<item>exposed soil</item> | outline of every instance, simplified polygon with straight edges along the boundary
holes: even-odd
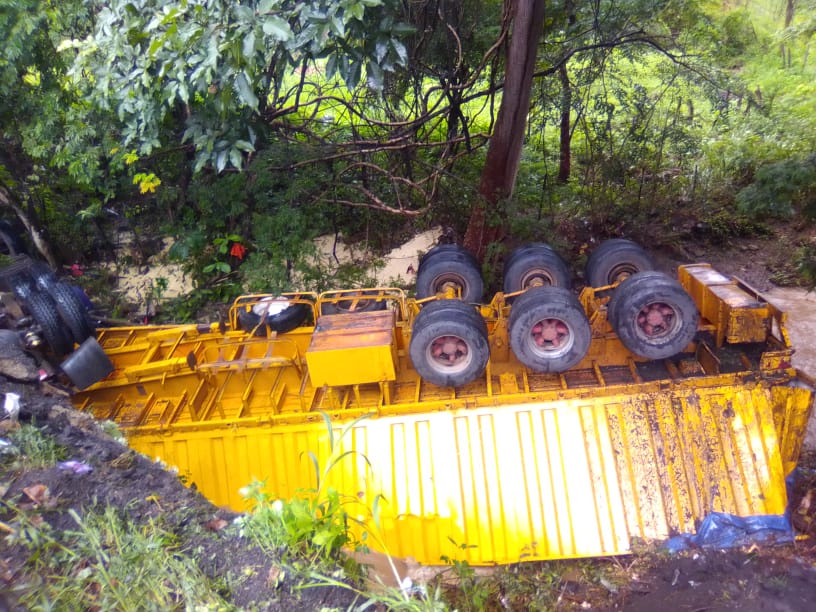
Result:
[[[204,573],[213,577],[238,574],[243,578],[222,595],[240,609],[298,610],[345,609],[355,604],[351,591],[336,588],[298,589],[296,579],[280,579],[275,562],[228,527],[236,514],[215,506],[180,482],[177,476],[108,437],[94,420],[71,409],[69,400],[62,390],[42,382],[19,383],[0,376],[0,393],[17,393],[22,397],[20,421],[35,423],[67,449],[67,457],[90,465],[94,470],[81,475],[55,467],[18,473],[0,463],[0,498],[23,508],[41,507],[44,518],[56,531],[76,527],[66,511],[71,508],[82,511],[100,504],[113,505],[137,524],[153,518],[178,537],[180,551],[194,552]],[[766,610],[795,611],[811,609],[816,598],[816,453],[810,452],[804,455],[792,490],[791,513],[800,537],[795,544],[722,550],[691,550],[675,555],[651,550],[612,560],[526,564],[501,570],[508,575],[529,576],[538,590],[545,577],[557,573],[555,609],[696,610]],[[667,269],[686,260],[709,261],[724,272],[738,275],[763,292],[771,289],[775,258],[785,253],[776,237],[714,250],[692,247],[693,252],[658,254],[659,265]],[[27,570],[28,551],[0,539],[0,609],[23,609],[14,605]],[[495,575],[484,579],[491,589],[485,609],[526,610],[534,606],[529,595],[518,589],[521,579],[513,587]],[[29,493],[34,485],[44,485],[46,492],[33,497]],[[461,609],[479,609],[454,597]],[[0,513],[0,527],[14,518]]]

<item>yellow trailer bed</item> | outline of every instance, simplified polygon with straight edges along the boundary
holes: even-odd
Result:
[[[133,448],[174,466],[216,504],[245,508],[239,490],[254,480],[264,481],[267,492],[285,498],[315,485],[310,452],[324,465],[331,452],[324,414],[338,431],[348,428],[341,450],[354,450],[328,474],[334,487],[371,508],[378,497],[382,543],[390,554],[435,565],[443,555],[482,564],[628,553],[636,540],[662,540],[677,534],[693,534],[708,514],[719,512],[743,517],[784,514],[787,504],[785,479],[795,467],[812,402],[812,385],[790,366],[791,351],[783,314],[750,288],[701,264],[682,267],[677,277],[702,314],[696,338],[681,355],[661,361],[640,360],[623,346],[606,320],[606,300],[598,290],[586,289],[580,297],[593,330],[590,351],[574,368],[559,374],[534,374],[518,362],[508,347],[506,297],[500,294],[480,309],[487,326],[491,354],[483,377],[457,388],[438,387],[419,378],[407,355],[413,321],[422,306],[394,289],[367,290],[359,295],[388,303],[388,308],[373,312],[321,315],[323,305],[350,298],[347,291],[295,298],[309,305],[315,324],[286,333],[256,336],[238,329],[237,315],[268,295],[241,297],[232,308],[229,325],[146,327],[100,329],[97,338],[116,368],[110,376],[74,396],[77,407],[119,423]]]

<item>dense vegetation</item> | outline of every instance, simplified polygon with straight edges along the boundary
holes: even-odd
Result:
[[[503,0],[321,0],[317,1],[117,0],[110,2],[0,0],[0,205],[4,217],[20,224],[53,265],[108,257],[115,230],[126,227],[136,233],[137,258],[149,255],[157,237],[174,237],[172,255],[185,262],[200,300],[226,299],[243,290],[288,288],[294,274],[317,289],[334,282],[307,262],[312,238],[326,232],[366,238],[375,249],[435,223],[447,225],[490,265],[515,241],[547,240],[568,251],[591,238],[624,235],[670,245],[694,231],[717,242],[759,230],[772,219],[810,221],[816,214],[815,69],[809,53],[816,23],[813,0],[762,0],[736,4],[689,0],[606,0],[590,3]],[[797,244],[796,260],[805,272],[813,266],[814,246]]]

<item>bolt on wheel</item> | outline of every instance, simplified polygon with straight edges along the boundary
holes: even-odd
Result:
[[[533,343],[533,349],[539,352],[545,353],[551,357],[555,357],[569,351],[574,341],[574,337],[570,330],[569,326],[562,320],[554,318],[543,319],[534,324],[531,330],[530,339]]]
[[[663,302],[657,302],[644,306],[638,314],[636,319],[639,331],[645,336],[649,338],[657,338],[671,334],[677,324],[677,315],[673,307]]]
[[[644,271],[633,275],[622,282],[612,296],[608,306],[609,320],[623,345],[636,355],[649,359],[665,359],[682,352],[692,341],[697,331],[699,315],[695,302],[677,281],[664,274],[653,271]]]
[[[449,373],[455,373],[466,369],[472,360],[471,353],[465,340],[455,335],[444,335],[436,338],[428,345],[429,358],[434,364],[442,368],[446,368]]]

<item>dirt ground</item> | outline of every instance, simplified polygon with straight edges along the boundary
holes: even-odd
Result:
[[[114,505],[138,523],[160,516],[164,525],[177,535],[181,551],[196,551],[203,571],[213,577],[237,571],[244,577],[229,593],[229,600],[240,609],[297,610],[346,609],[360,603],[346,589],[297,589],[294,581],[273,579],[275,561],[222,525],[236,517],[235,513],[215,507],[195,491],[184,486],[177,477],[143,456],[136,455],[102,432],[96,421],[71,409],[69,398],[57,387],[37,382],[21,383],[0,375],[0,394],[16,393],[22,396],[20,421],[35,422],[68,449],[69,458],[89,464],[94,469],[86,474],[69,473],[57,467],[13,474],[0,464],[0,498],[23,507],[46,503],[43,498],[33,499],[27,492],[35,485],[45,485],[49,506],[43,517],[57,530],[72,527],[66,508],[85,509],[99,503]],[[800,611],[813,609],[816,598],[816,452],[804,453],[792,490],[790,511],[799,536],[794,544],[721,550],[695,549],[675,554],[653,549],[614,559],[547,564],[533,563],[502,570],[533,576],[539,583],[556,568],[558,572],[556,609],[636,610],[745,610]],[[760,290],[773,292],[768,259],[772,244],[751,243],[728,250],[694,252],[689,255],[698,261],[709,261],[724,272],[738,275]],[[15,609],[15,586],[24,574],[27,551],[0,540],[0,610]],[[500,580],[494,580],[495,590],[483,608],[461,605],[459,609],[527,610],[533,607],[528,596],[511,590]],[[685,259],[672,253],[657,256],[661,267],[670,268]],[[804,328],[802,346],[811,346],[813,337]],[[787,298],[811,299],[802,289]],[[0,515],[0,521],[8,523],[10,517]],[[811,312],[805,300],[803,311]]]

